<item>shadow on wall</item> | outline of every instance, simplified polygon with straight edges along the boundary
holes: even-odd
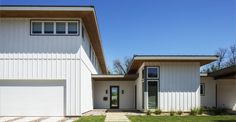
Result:
[[[79,50],[80,46],[80,42],[78,38],[74,37],[55,36],[50,37],[34,36],[33,37],[29,37],[29,39],[27,40],[22,40],[6,39],[7,41],[0,39],[0,44],[1,42],[0,49],[0,53],[65,53],[76,54]],[[19,42],[16,42],[17,41]]]
[[[73,53],[77,53],[82,42],[81,37],[82,36],[77,35],[73,36],[53,35],[31,35],[30,32],[30,19],[2,19],[0,23],[0,53],[68,53],[72,54]]]
[[[199,84],[194,84],[191,82],[186,83],[172,84],[159,84],[162,85],[160,89],[161,92],[195,92],[199,89],[200,91],[200,84],[198,85]],[[178,82],[177,80],[176,82]]]

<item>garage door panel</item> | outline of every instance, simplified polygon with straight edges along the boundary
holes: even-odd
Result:
[[[0,115],[3,116],[64,116],[65,94],[65,81],[0,81]]]

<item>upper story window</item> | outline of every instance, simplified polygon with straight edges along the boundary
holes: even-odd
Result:
[[[159,79],[159,67],[148,67],[147,70],[147,78],[150,79]]]
[[[77,34],[78,32],[78,25],[77,24],[79,23],[73,22],[68,22],[68,34]]]
[[[31,21],[31,34],[34,35],[79,35],[80,25],[79,21]]]
[[[42,23],[40,22],[32,22],[32,34],[41,34],[42,32]]]
[[[56,34],[65,34],[66,32],[66,23],[64,22],[56,22]]]
[[[52,22],[45,22],[44,25],[44,33],[47,34],[53,34],[54,30],[54,23]]]

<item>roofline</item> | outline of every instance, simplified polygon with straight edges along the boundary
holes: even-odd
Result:
[[[105,66],[104,69],[105,69],[104,73],[107,74],[108,72],[108,71],[105,58],[104,53],[103,45],[102,44],[102,40],[100,34],[101,36],[99,27],[98,22],[98,21],[95,8],[93,6],[94,11],[94,15],[96,22],[97,29],[98,33],[99,40],[101,45],[100,48],[101,46],[102,56],[104,60],[103,61]],[[100,67],[101,67],[101,66],[100,65]]]
[[[201,60],[203,61],[207,60],[212,61],[217,60],[218,56],[216,55],[134,55],[132,60],[128,68],[128,73],[129,73],[134,62],[134,61],[138,60],[143,61],[148,60],[153,61],[157,60],[164,61],[178,61],[185,60],[194,61],[196,60],[201,61]]]
[[[218,56],[214,55],[134,55],[133,60],[197,60],[195,59],[200,60],[216,60]]]
[[[88,7],[95,8],[93,5],[0,5],[0,7]]]
[[[236,73],[236,65],[233,65],[228,67],[212,72],[208,73],[208,75],[216,78],[219,77],[232,73]]]
[[[47,5],[43,6],[44,5],[40,6],[41,5],[37,6],[33,6],[35,5],[30,6],[26,6],[10,5],[11,6],[7,5],[0,5],[0,10],[3,11],[40,11],[38,10],[43,11],[93,11],[94,13],[95,9],[95,8],[91,6],[51,6]]]

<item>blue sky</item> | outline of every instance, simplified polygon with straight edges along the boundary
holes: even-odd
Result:
[[[236,44],[236,0],[92,0],[92,4],[95,6],[98,20],[103,47],[107,65],[112,69],[112,61],[115,59],[123,59],[126,55],[131,57],[135,54],[214,54],[218,47],[228,47],[233,44]],[[91,0],[0,0],[0,4],[11,4],[34,5],[89,5]]]

